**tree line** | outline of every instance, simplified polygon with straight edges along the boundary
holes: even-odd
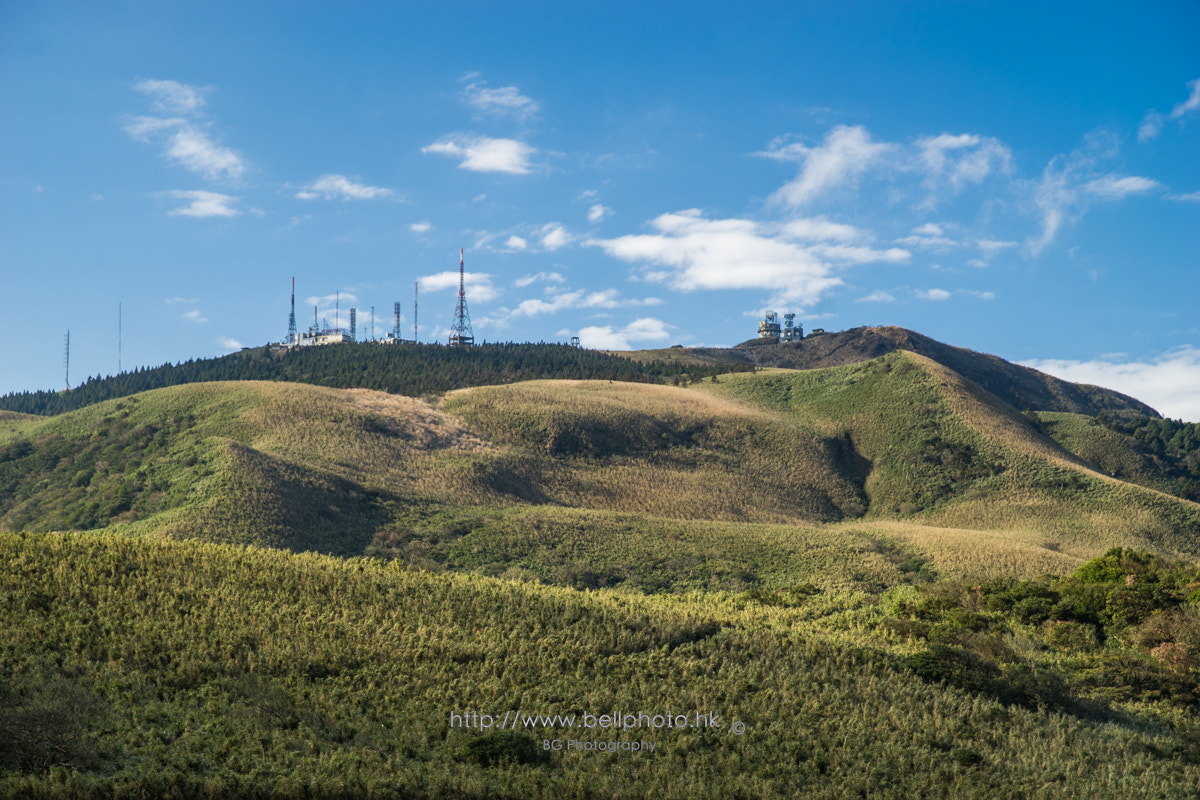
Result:
[[[1178,495],[1187,499],[1200,502],[1200,423],[1190,423],[1185,421],[1150,417],[1143,415],[1132,416],[1117,414],[1102,413],[1095,418],[1105,427],[1129,437],[1136,448],[1152,458],[1175,482]]]

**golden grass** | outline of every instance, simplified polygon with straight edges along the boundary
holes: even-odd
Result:
[[[463,419],[470,428],[548,467],[540,487],[551,502],[685,519],[772,522],[831,520],[862,511],[860,493],[850,480],[839,472],[826,445],[816,435],[781,414],[731,398],[681,388],[600,381],[535,381],[512,385],[462,390],[449,394],[441,408]]]

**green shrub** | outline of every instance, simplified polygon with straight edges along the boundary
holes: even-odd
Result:
[[[548,760],[547,755],[534,738],[522,732],[504,731],[492,731],[485,734],[469,738],[458,747],[457,754],[458,760],[485,766],[494,766],[513,763],[528,765],[535,765],[543,763]]]

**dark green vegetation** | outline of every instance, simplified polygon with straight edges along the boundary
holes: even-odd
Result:
[[[784,603],[712,592],[675,598],[579,591],[475,576],[413,572],[385,563],[188,542],[155,541],[102,534],[46,535],[0,535],[0,663],[5,700],[0,712],[0,793],[7,796],[538,797],[1186,797],[1200,774],[1200,733],[1192,697],[1178,688],[1195,677],[1194,606],[1180,604],[1177,587],[1193,570],[1127,553],[1116,556],[1115,575],[1128,569],[1169,595],[1170,645],[1181,657],[1134,687],[1145,647],[1162,648],[1143,620],[1121,628],[1143,644],[1117,645],[1039,625],[1026,600],[1039,592],[1072,598],[1088,587],[1109,598],[1116,590],[1104,563],[1056,584],[1009,584],[828,596],[801,585]],[[619,731],[582,728],[584,713],[686,714],[689,727]],[[544,751],[545,739],[656,743],[654,753]],[[500,732],[498,719],[516,714],[573,716],[576,729],[536,722]],[[494,716],[492,730],[469,729],[450,716],[473,711]],[[719,714],[719,729],[695,725],[701,713]]]
[[[1077,715],[1103,717],[1112,710],[1103,700],[1159,702],[1182,708],[1200,708],[1200,572],[1195,565],[1162,559],[1147,553],[1117,548],[1081,566],[1069,577],[1029,579],[996,578],[974,585],[954,580],[929,585],[893,604],[894,617],[885,623],[898,633],[927,643],[926,648],[908,657],[905,663],[920,678],[986,694],[1009,704],[1055,708]],[[1186,758],[1200,761],[1200,743],[1191,743]]]
[[[200,382],[256,380],[297,382],[337,388],[366,388],[414,397],[442,393],[457,388],[507,383],[540,378],[597,379],[657,383],[707,379],[719,373],[754,369],[749,365],[689,365],[658,361],[634,361],[597,351],[552,344],[486,344],[471,348],[453,348],[436,345],[383,346],[371,342],[336,346],[308,347],[286,352],[260,347],[225,356],[141,369],[106,378],[93,377],[67,392],[44,391],[15,393],[0,397],[0,410],[43,415],[59,414],[100,402],[160,388]]]
[[[54,416],[0,413],[0,795],[118,796],[715,797],[1188,797],[1200,776],[1200,572],[1200,506],[1168,493],[1194,453],[1194,430],[1154,417],[1098,420],[1069,410],[1118,397],[1044,383],[1050,402],[1022,409],[935,359],[896,348],[878,357],[810,371],[773,370],[716,375],[716,356],[671,350],[648,360],[667,363],[652,382],[543,380],[467,388],[428,398],[273,381],[192,383],[121,397]],[[719,713],[722,730],[609,731],[480,730],[451,725],[451,712],[547,714]],[[654,754],[542,750],[543,738],[656,742]]]

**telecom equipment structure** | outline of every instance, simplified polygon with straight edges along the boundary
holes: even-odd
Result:
[[[468,347],[474,345],[474,339],[465,296],[463,249],[460,249],[460,286],[448,344],[453,347]]]
[[[289,325],[287,338],[285,342],[288,346],[295,346],[297,343],[297,331],[295,313],[295,290],[294,292],[295,279],[293,275],[292,279],[291,304],[289,319]]]
[[[798,341],[803,338],[803,328],[802,324],[795,324],[796,313],[790,312],[784,315],[784,327],[782,333],[782,340],[786,342]]]
[[[768,310],[765,315],[764,319],[758,325],[758,337],[761,339],[772,339],[777,340],[780,338],[781,328],[778,314],[772,310]]]

